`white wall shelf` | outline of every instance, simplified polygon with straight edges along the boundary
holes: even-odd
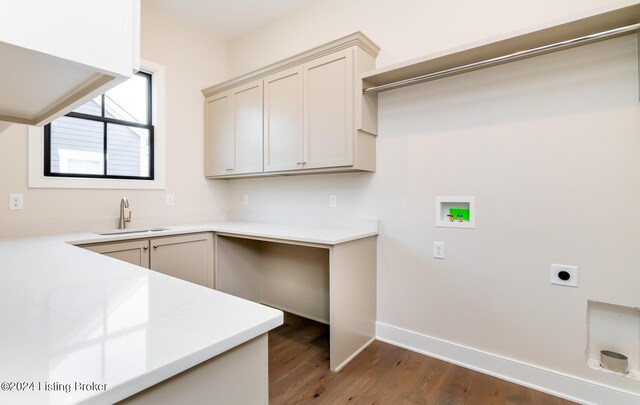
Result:
[[[362,75],[363,89],[367,92],[380,92],[421,82],[442,78],[508,62],[564,49],[608,38],[631,34],[638,30],[628,30],[614,34],[605,38],[598,38],[572,43],[575,39],[640,23],[640,3],[636,0],[627,0],[605,6],[586,13],[576,15],[542,25],[529,28],[433,54],[369,72]],[[517,55],[526,51],[558,44],[563,42],[570,42],[567,46],[546,48],[533,54]],[[435,76],[424,80],[413,80],[426,75]],[[503,60],[502,57],[514,55],[516,56]]]

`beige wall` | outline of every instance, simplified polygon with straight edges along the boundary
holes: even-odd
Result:
[[[381,0],[320,0],[292,12],[230,42],[229,51],[229,76],[236,76],[360,29],[382,48],[376,66],[381,67],[499,35],[523,29],[617,2],[617,0],[559,0],[517,1],[502,0],[468,1],[397,0],[392,2]]]
[[[217,40],[188,24],[177,21],[173,16],[142,2],[141,58],[166,66],[166,149],[167,173],[166,190],[60,190],[28,188],[27,126],[14,125],[0,134],[0,201],[5,202],[0,208],[0,238],[68,231],[116,228],[120,198],[125,195],[129,198],[133,212],[132,227],[165,224],[197,222],[223,218],[226,208],[226,183],[206,181],[203,176],[203,161],[204,113],[200,89],[226,77],[226,42]],[[6,199],[9,193],[24,193],[25,209],[21,211],[8,211]],[[175,195],[175,207],[166,207],[165,194]]]
[[[638,101],[637,42],[635,36],[626,37],[381,94],[379,111],[378,170],[373,174],[341,174],[235,180],[230,182],[230,210],[263,218],[302,216],[341,218],[374,216],[380,218],[381,230],[378,246],[378,321],[501,356],[639,393],[640,388],[635,381],[590,370],[585,365],[587,299],[640,307],[640,267],[636,256],[640,242],[640,218],[634,212],[640,197],[640,105]],[[379,66],[554,19],[608,2],[591,0],[523,2],[503,1],[468,2],[325,0],[303,8],[230,43],[230,71],[236,75],[360,28],[383,48]],[[477,207],[477,230],[435,228],[434,224],[434,200],[437,195],[475,195]],[[579,289],[549,285],[550,263],[579,265]],[[446,260],[432,259],[432,241],[446,242]],[[328,208],[329,193],[338,193],[338,208]],[[250,206],[242,206],[242,195],[249,194]]]

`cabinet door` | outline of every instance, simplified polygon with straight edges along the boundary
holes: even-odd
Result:
[[[302,141],[303,132],[302,109],[303,96],[302,85],[302,67],[298,66],[264,78],[264,172],[301,169],[303,160]]]
[[[143,241],[121,242],[94,245],[83,247],[89,250],[120,260],[145,268],[149,268],[149,240],[141,240]]]
[[[317,168],[353,165],[353,118],[354,114],[353,91],[353,49],[346,49],[314,60],[303,65],[304,87],[304,168]]]
[[[151,258],[150,269],[178,278],[212,288],[214,287],[213,272],[213,248],[212,235],[208,233],[204,234],[196,234],[159,238],[151,240]]]
[[[231,90],[229,94],[232,98],[234,138],[233,149],[234,149],[232,169],[230,172],[234,174],[239,174],[258,173],[263,171],[263,89],[262,80],[258,80]]]
[[[211,176],[229,174],[233,167],[233,123],[230,105],[230,99],[227,93],[217,94],[206,99],[206,134],[205,138],[206,146],[206,161],[205,176]]]

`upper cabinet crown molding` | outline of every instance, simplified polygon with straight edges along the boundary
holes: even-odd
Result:
[[[0,121],[42,126],[131,77],[139,68],[140,0],[74,0],[59,2],[44,0],[13,1],[0,0],[0,7],[3,11],[3,22],[0,26],[0,59],[2,63],[0,79]]]
[[[285,59],[251,72],[206,88],[202,90],[202,94],[206,97],[216,94],[249,82],[307,62],[312,60],[350,47],[357,46],[365,52],[375,59],[378,55],[380,48],[374,42],[361,32],[357,31],[344,36],[340,38],[313,48]]]

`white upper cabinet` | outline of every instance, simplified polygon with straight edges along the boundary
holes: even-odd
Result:
[[[211,96],[206,98],[206,105],[205,170],[205,175],[209,177],[259,173],[263,171],[263,85],[261,80],[252,82],[225,92]]]
[[[298,174],[328,172],[375,171],[375,140],[377,133],[377,94],[363,94],[361,74],[375,68],[375,61],[379,48],[361,33],[357,32],[235,79],[205,89],[207,120],[206,147],[207,168],[206,178],[226,178],[280,174]],[[217,101],[221,106],[213,107]],[[258,122],[263,123],[259,131]],[[227,107],[227,113],[220,112]]]
[[[43,125],[129,78],[139,67],[139,37],[140,5],[139,0],[71,0],[61,1],[39,0],[0,0],[2,23],[0,29],[0,121],[37,125]]]
[[[229,170],[232,174],[242,174],[259,173],[263,171],[263,88],[262,79],[234,89],[230,91],[230,98],[232,105],[233,129],[232,134],[232,149],[229,154],[231,163]]]
[[[298,66],[269,76],[264,79],[264,172],[302,169],[303,165],[303,129],[302,100],[303,96],[302,79],[302,67]]]
[[[226,92],[214,96],[208,97],[206,101],[206,131],[207,135],[205,138],[205,173],[207,177],[228,174],[227,169],[231,170],[233,162],[233,157],[231,153],[233,118],[230,105],[229,96]]]
[[[352,165],[354,160],[353,149],[353,111],[354,107],[353,98],[354,84],[353,63],[353,49],[347,49],[317,59],[303,65],[304,81],[304,154],[303,169],[345,166]]]

